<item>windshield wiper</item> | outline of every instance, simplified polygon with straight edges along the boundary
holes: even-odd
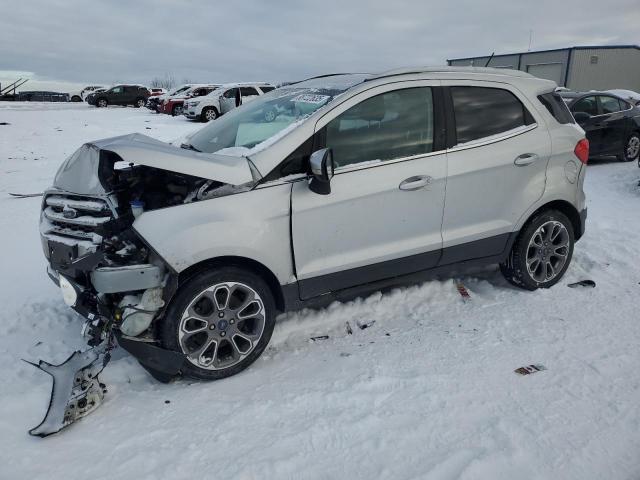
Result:
[[[181,148],[195,151],[201,153],[201,150],[200,150],[196,148],[192,145],[187,143],[182,143],[181,146]]]

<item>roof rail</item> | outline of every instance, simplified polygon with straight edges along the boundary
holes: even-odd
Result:
[[[519,70],[507,69],[501,69],[489,67],[448,66],[427,66],[425,67],[409,67],[390,70],[374,74],[370,77],[364,80],[365,82],[388,77],[399,75],[431,73],[470,73],[483,74],[500,75],[518,77],[533,77],[530,74]]]

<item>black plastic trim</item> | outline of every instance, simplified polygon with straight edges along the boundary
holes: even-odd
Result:
[[[281,286],[285,305],[285,311],[292,311],[304,308],[319,308],[327,305],[336,300],[345,301],[377,291],[395,287],[419,283],[440,274],[449,273],[454,270],[504,262],[511,250],[519,232],[512,232],[427,253],[384,262],[369,266],[317,277]],[[311,292],[315,296],[308,296]]]

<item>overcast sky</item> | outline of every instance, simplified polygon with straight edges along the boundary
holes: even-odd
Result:
[[[385,0],[280,0],[204,1],[132,0],[88,1],[84,0],[21,0],[5,4],[0,13],[0,83],[21,75],[31,76],[31,90],[46,80],[52,85],[63,87],[65,82],[84,84],[126,82],[148,83],[152,78],[172,74],[177,81],[219,82],[261,80],[269,81],[292,80],[324,73],[352,71],[377,71],[406,65],[442,65],[449,58],[526,51],[529,46],[529,31],[533,30],[532,50],[580,45],[640,43],[640,0],[566,0],[562,1],[478,0],[467,1]]]

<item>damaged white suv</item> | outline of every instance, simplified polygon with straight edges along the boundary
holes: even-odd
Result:
[[[385,72],[377,75],[349,74],[314,78],[270,92],[230,112],[193,134],[181,149],[136,133],[86,144],[63,163],[43,201],[41,235],[50,275],[62,288],[65,301],[88,320],[92,345],[113,336],[156,377],[165,380],[178,374],[216,380],[239,372],[257,359],[270,341],[277,313],[349,298],[393,285],[420,280],[425,272],[461,264],[499,264],[508,281],[526,289],[553,286],[569,267],[575,241],[583,235],[586,215],[583,187],[589,145],[555,90],[556,84],[518,71],[444,67]]]

